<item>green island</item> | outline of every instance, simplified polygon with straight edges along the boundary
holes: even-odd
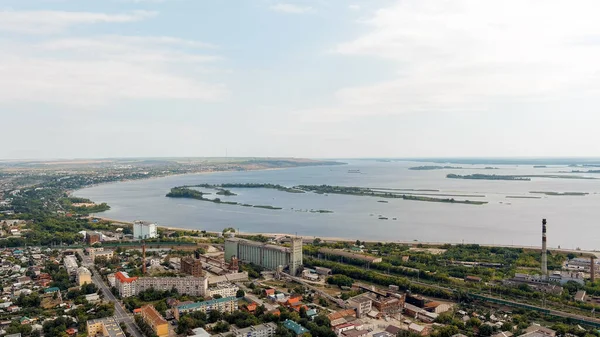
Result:
[[[477,194],[456,194],[436,193],[412,193],[404,192],[401,194],[411,195],[432,196],[436,196],[441,197],[439,196],[448,197],[469,197],[480,198],[485,197],[485,195]],[[370,189],[376,192],[382,192],[384,193],[390,190],[382,189],[374,189],[372,188]]]
[[[445,166],[418,166],[414,167],[410,167],[409,170],[432,170],[451,169],[463,169],[463,167]]]
[[[569,171],[559,171],[559,173],[581,173],[596,174],[600,173],[600,170],[589,170],[585,171],[581,170],[573,170]]]
[[[231,196],[235,196],[238,195],[234,193],[229,190],[225,189],[218,189],[217,195]]]
[[[328,185],[301,185],[294,187],[307,192],[312,192],[320,194],[341,194],[363,196],[368,196],[384,198],[394,198],[407,200],[431,202],[454,203],[463,204],[480,205],[487,204],[487,202],[481,201],[461,200],[457,200],[453,198],[445,198],[445,199],[403,194],[384,192],[378,192],[370,188],[358,187],[332,186]]]
[[[527,177],[522,176],[504,175],[496,175],[478,174],[462,175],[452,174],[448,174],[445,178],[456,179],[461,179],[484,180],[503,180],[526,181],[530,181],[531,179]]]
[[[211,199],[203,197],[206,193],[186,187],[176,187],[171,189],[169,193],[166,194],[166,197],[175,198],[186,198],[193,199],[221,204],[235,205],[239,205],[247,207],[253,207],[271,209],[277,210],[282,208],[272,206],[258,205],[241,204],[237,202],[229,201],[224,201],[219,198]]]
[[[293,193],[304,193],[304,191],[276,184],[247,183],[225,183],[223,184],[202,184],[186,186],[184,187],[199,187],[204,188],[217,189],[231,193],[231,192],[224,189],[229,188],[260,188],[273,189],[284,192]],[[234,193],[230,195],[235,195]]]
[[[257,208],[270,209],[275,210],[279,210],[283,209],[281,207],[277,207],[268,205],[255,205],[251,207]]]
[[[598,178],[573,175],[495,175],[479,174],[461,175],[453,174],[449,174],[445,177],[452,179],[462,179],[485,180],[500,180],[523,181],[531,181],[531,178],[540,178],[563,179],[574,179],[593,180]]]
[[[545,165],[534,165],[533,168],[547,168],[547,166]]]
[[[584,196],[589,194],[590,193],[582,192],[562,192],[544,191],[531,191],[528,193],[537,194],[542,194],[550,196]]]
[[[506,198],[515,199],[541,199],[541,197],[535,196],[506,196]]]

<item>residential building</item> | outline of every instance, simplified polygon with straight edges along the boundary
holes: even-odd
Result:
[[[204,272],[202,268],[202,263],[200,259],[196,259],[192,257],[186,257],[181,260],[181,271],[184,273],[197,277],[203,276]]]
[[[85,299],[90,303],[96,303],[100,301],[100,296],[96,293],[92,293],[94,294],[89,294],[85,295]]]
[[[159,337],[164,337],[169,335],[168,323],[152,305],[145,305],[141,307],[140,315],[143,319],[153,330],[155,334]]]
[[[361,295],[348,299],[348,303],[351,307],[355,308],[357,315],[358,318],[362,317],[370,312],[372,308],[372,305],[373,301],[369,298],[365,296],[359,296]]]
[[[211,335],[205,329],[201,328],[196,328],[191,331],[193,332],[192,336],[199,337],[210,337]]]
[[[79,267],[77,270],[76,278],[76,282],[78,286],[82,286],[87,283],[92,283],[91,276],[92,276],[91,271],[84,267]]]
[[[419,325],[414,323],[411,323],[408,328],[409,332],[416,333],[414,334],[418,334],[421,336],[427,336],[429,333],[430,329],[426,326]]]
[[[271,322],[267,323],[240,329],[234,328],[230,331],[233,337],[270,337],[274,336],[277,328],[277,324]]]
[[[239,288],[238,286],[231,283],[219,283],[216,287],[212,287],[208,288],[207,294],[213,299],[215,295],[219,295],[222,297],[235,297]]]
[[[108,260],[112,258],[114,254],[114,251],[110,250],[106,250],[102,248],[92,248],[90,249],[89,250],[89,254],[92,261],[93,261],[97,258],[102,257],[107,259]]]
[[[64,266],[69,274],[71,275],[75,275],[77,271],[78,265],[77,258],[73,255],[68,255],[64,256],[63,261]]]
[[[356,311],[353,309],[344,309],[346,310],[341,310],[327,315],[328,319],[332,322],[338,319],[348,317],[352,317],[356,318]]]
[[[526,329],[524,334],[523,334],[518,337],[555,337],[557,332],[553,330],[548,328],[537,325],[532,325]]]
[[[115,275],[115,285],[118,290],[121,297],[128,297],[133,296],[150,289],[161,291],[165,291],[175,289],[181,294],[185,294],[193,296],[204,296],[207,294],[208,284],[208,279],[205,277],[195,277],[191,276],[185,277],[129,277],[125,272],[117,272]]]
[[[133,238],[138,240],[155,238],[158,237],[157,224],[145,221],[134,221],[133,226]]]
[[[227,297],[225,298],[215,299],[207,301],[180,305],[174,308],[174,317],[178,320],[181,315],[186,313],[200,311],[205,312],[209,312],[213,310],[217,310],[223,312],[232,312],[238,309],[238,299],[235,297]]]
[[[89,337],[94,337],[99,335],[105,337],[125,337],[124,333],[117,322],[111,317],[109,318],[99,319],[87,321],[87,333]]]
[[[135,294],[146,290],[153,289],[163,291],[170,290],[174,288],[181,294],[184,294],[194,296],[205,296],[208,288],[208,279],[205,277],[197,277],[190,276],[186,277],[138,277],[137,282],[136,290]]]
[[[301,336],[306,333],[310,331],[309,330],[291,320],[287,319],[288,320],[284,321],[283,326],[289,330],[290,330],[297,336]]]
[[[121,297],[126,298],[137,294],[136,289],[136,285],[137,277],[129,277],[128,273],[122,272],[116,272],[115,275],[115,285]]]
[[[302,256],[302,238],[292,238],[290,248],[237,238],[228,238],[225,242],[225,260],[230,263],[232,258],[236,258],[243,262],[252,263],[267,269],[273,270],[277,270],[280,266],[287,270],[293,276],[297,275],[299,270],[303,263]]]

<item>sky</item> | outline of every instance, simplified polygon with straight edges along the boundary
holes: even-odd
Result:
[[[337,0],[1,0],[0,11],[0,159],[213,156],[249,156],[331,158],[376,157],[572,157],[599,156],[600,127],[600,2],[596,0],[559,1],[555,0],[379,0],[359,1]]]

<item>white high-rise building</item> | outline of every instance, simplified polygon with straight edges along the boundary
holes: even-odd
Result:
[[[134,221],[133,226],[133,235],[134,239],[142,240],[143,239],[149,239],[158,237],[157,224],[145,221]]]

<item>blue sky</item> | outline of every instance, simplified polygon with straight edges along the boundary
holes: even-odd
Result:
[[[224,156],[226,148],[230,156],[368,157],[515,156],[598,156],[600,77],[600,22],[596,18],[600,5],[597,1],[401,0],[346,1],[330,0],[282,1],[273,0],[4,0],[0,5],[0,125],[3,135],[0,159],[167,156]]]

